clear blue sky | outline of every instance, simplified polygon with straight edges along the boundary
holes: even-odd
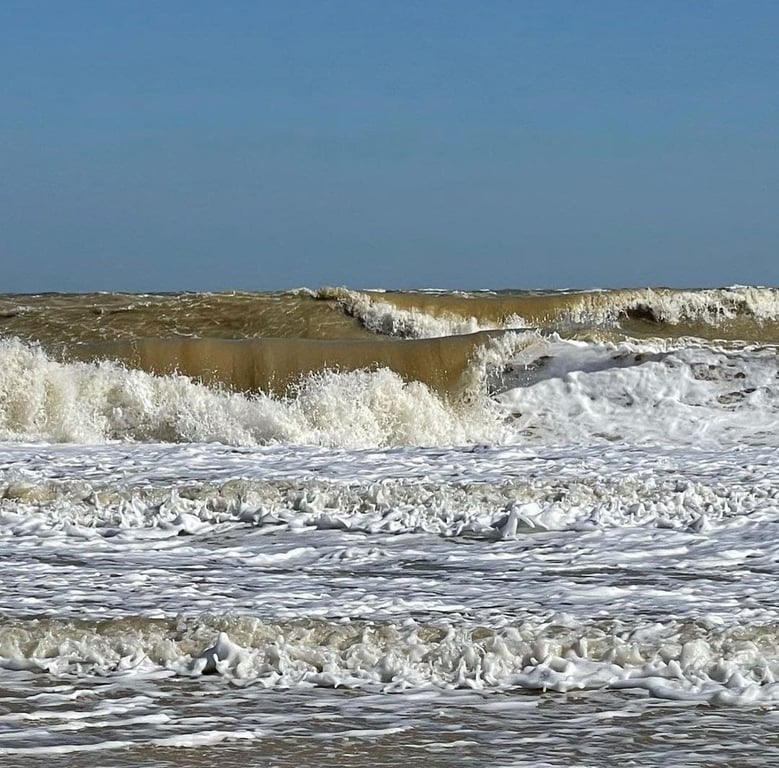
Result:
[[[183,0],[0,0],[0,291],[271,289],[299,286],[522,288],[579,286],[779,284],[779,3],[767,0],[515,1],[248,2]]]

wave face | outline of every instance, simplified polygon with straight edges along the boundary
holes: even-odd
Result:
[[[69,765],[122,764],[252,763],[260,753],[276,764],[396,765],[399,761],[483,765],[763,765],[771,763],[779,685],[779,546],[779,314],[775,289],[736,287],[726,289],[463,293],[354,291],[339,287],[280,293],[0,297],[0,546],[4,599],[0,611],[0,764],[25,766],[65,755]]]

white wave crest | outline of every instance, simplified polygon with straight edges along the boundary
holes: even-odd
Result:
[[[740,319],[762,324],[779,320],[779,289],[754,286],[733,286],[728,288],[687,290],[656,288],[577,292],[575,301],[565,300],[565,294],[560,294],[560,307],[548,309],[548,314],[527,320],[517,313],[500,322],[486,322],[474,316],[465,317],[450,313],[434,314],[416,309],[401,309],[390,302],[365,293],[344,288],[325,288],[318,291],[316,296],[337,300],[347,313],[358,319],[367,329],[380,334],[405,338],[421,338],[472,333],[481,330],[516,329],[541,324],[560,331],[568,327],[612,327],[628,317],[672,325],[687,323],[701,323],[714,327]]]
[[[347,313],[359,320],[366,329],[382,335],[404,338],[430,338],[474,333],[479,331],[518,328],[523,328],[528,325],[523,318],[515,315],[500,324],[489,323],[485,324],[474,317],[463,317],[450,313],[435,315],[416,309],[401,309],[386,301],[374,298],[364,293],[343,288],[336,289],[320,289],[319,296],[337,299]]]
[[[276,442],[346,448],[455,445],[516,442],[581,443],[625,441],[633,444],[732,445],[743,441],[760,446],[779,443],[779,363],[775,349],[720,349],[677,342],[598,344],[564,340],[532,333],[505,333],[476,351],[463,381],[463,397],[450,401],[418,382],[407,382],[391,370],[325,371],[304,378],[291,396],[245,394],[210,388],[181,375],[156,376],[111,362],[63,363],[46,355],[41,349],[13,340],[0,340],[0,440],[98,443],[115,440],[150,442],[218,442],[234,445],[255,445]]]
[[[479,398],[467,405],[452,405],[419,382],[406,382],[397,374],[387,369],[338,373],[327,370],[304,379],[293,397],[277,398],[263,394],[249,395],[211,389],[180,375],[156,376],[106,361],[98,363],[62,363],[46,355],[41,349],[13,340],[1,340],[0,351],[0,438],[92,443],[114,440],[177,442],[221,442],[243,446],[278,441],[336,447],[454,444],[500,440],[503,433],[498,410],[487,399]]]
[[[649,320],[675,325],[690,322],[704,323],[715,327],[739,318],[749,319],[761,323],[779,320],[779,290],[774,288],[746,286],[735,286],[727,288],[688,290],[657,289],[625,290],[610,292],[597,292],[583,295],[581,302],[566,309],[562,320],[579,324],[595,323],[600,324],[617,322],[625,316],[643,317]]]

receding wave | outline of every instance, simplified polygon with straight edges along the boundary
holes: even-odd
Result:
[[[725,704],[779,701],[778,629],[773,625],[724,627],[698,622],[671,621],[632,626],[609,623],[581,623],[563,614],[500,628],[450,625],[427,625],[409,621],[403,624],[305,619],[269,622],[253,618],[148,619],[128,617],[97,622],[48,619],[12,619],[0,623],[0,666],[63,675],[99,675],[145,673],[160,667],[185,676],[214,674],[271,688],[312,687],[368,688],[391,692],[425,687],[486,689],[513,688],[564,692],[591,688],[643,691],[660,698]]]

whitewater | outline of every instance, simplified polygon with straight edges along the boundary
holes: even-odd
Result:
[[[58,760],[69,765],[393,765],[409,760],[433,765],[592,766],[763,766],[779,760],[779,607],[775,594],[779,565],[779,302],[776,289],[738,286],[697,291],[645,290],[573,292],[366,292],[332,288],[272,294],[66,295],[0,297],[0,693],[0,765],[27,766]],[[247,387],[246,362],[263,382],[270,361],[282,360],[290,377],[283,386]]]

